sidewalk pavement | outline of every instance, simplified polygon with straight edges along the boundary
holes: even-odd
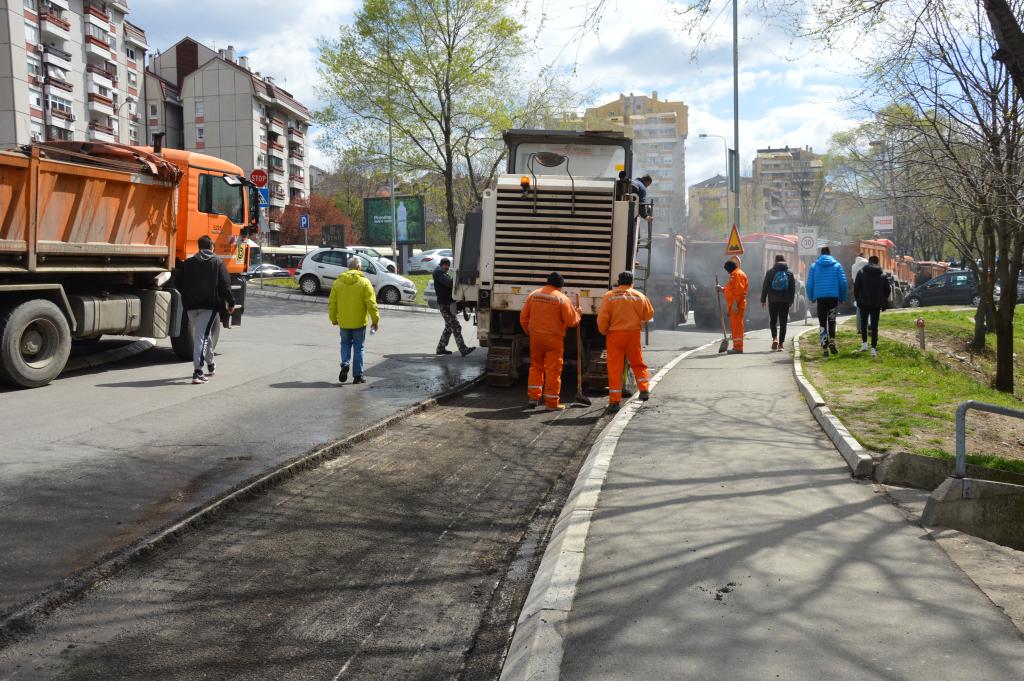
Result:
[[[562,681],[644,680],[745,681],[935,680],[1008,681],[1024,679],[1024,642],[1014,626],[921,529],[910,525],[870,482],[856,481],[812,416],[794,383],[791,353],[769,353],[766,332],[749,333],[746,355],[718,355],[713,347],[692,355],[668,373],[622,432],[591,522],[574,601],[562,632]]]

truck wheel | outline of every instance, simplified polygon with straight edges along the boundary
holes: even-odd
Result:
[[[71,350],[71,334],[69,325],[64,315],[56,305],[48,300],[37,299],[28,301],[14,307],[0,318],[0,378],[13,385],[26,388],[42,387],[55,379],[65,367]]]
[[[172,349],[179,358],[184,361],[192,361],[194,353],[193,330],[193,325],[187,313],[183,311],[180,331],[180,335],[171,338]],[[212,334],[212,340],[214,348],[216,348],[220,333],[221,325],[219,320],[215,322]]]

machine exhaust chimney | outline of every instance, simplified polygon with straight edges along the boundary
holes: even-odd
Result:
[[[154,154],[158,155],[162,155],[162,151],[165,134],[163,131],[159,133],[155,133],[153,137],[153,148]]]

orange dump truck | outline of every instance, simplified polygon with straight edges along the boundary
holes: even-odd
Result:
[[[0,379],[19,387],[39,387],[52,381],[66,366],[73,339],[94,339],[106,333],[170,339],[177,355],[191,360],[191,332],[173,281],[175,267],[198,250],[197,238],[208,233],[215,241],[215,251],[229,268],[236,299],[244,310],[245,282],[241,275],[249,265],[245,235],[255,228],[256,192],[237,166],[209,156],[182,151],[130,147],[114,144],[62,142],[32,145],[0,153]]]

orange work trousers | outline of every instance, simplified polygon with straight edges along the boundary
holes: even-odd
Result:
[[[606,361],[609,383],[609,403],[613,404],[621,401],[622,395],[624,364],[624,360],[628,360],[637,382],[638,389],[642,391],[649,391],[649,373],[648,366],[644,363],[641,348],[641,334],[640,330],[632,331],[613,331],[608,332],[606,339]]]
[[[737,315],[730,311],[728,315],[733,342],[733,349],[740,351],[743,350],[743,339],[745,331],[744,323],[745,307],[742,307]]]
[[[530,362],[528,386],[528,398],[532,401],[539,401],[543,398],[546,406],[553,408],[558,407],[561,387],[561,377],[563,366],[564,336],[546,335],[530,335]]]

